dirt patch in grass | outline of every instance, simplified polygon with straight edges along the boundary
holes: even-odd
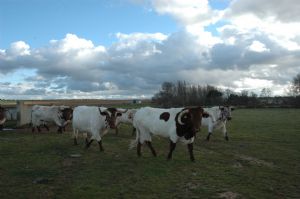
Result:
[[[255,158],[250,156],[242,155],[237,155],[238,158],[242,160],[248,161],[250,164],[254,165],[265,166],[270,168],[274,168],[276,166],[271,162],[269,162]]]
[[[240,194],[229,191],[225,192],[219,194],[219,198],[232,199],[234,199],[241,198]]]

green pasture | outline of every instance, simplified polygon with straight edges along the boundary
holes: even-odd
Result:
[[[73,146],[70,128],[65,134],[56,134],[56,128],[52,128],[53,132],[31,133],[30,129],[23,129],[0,132],[0,198],[6,199],[27,198],[33,199],[38,198],[68,198],[72,199],[81,198],[87,199],[100,198],[106,199],[117,198],[139,199],[148,198],[170,199],[177,198],[249,198],[257,199],[300,198],[300,109],[242,109],[233,111],[233,120],[228,124],[229,142],[225,141],[221,132],[215,132],[209,142],[205,141],[207,130],[203,127],[196,139],[194,149],[196,163],[191,162],[185,146],[178,144],[171,161],[166,160],[169,144],[168,139],[153,137],[153,145],[159,155],[155,158],[151,156],[150,150],[144,145],[142,149],[142,157],[138,159],[135,149],[128,150],[129,142],[136,137],[132,135],[132,127],[128,125],[122,125],[119,131],[119,135],[115,135],[113,131],[103,137],[104,152],[100,152],[97,143],[93,143],[89,149],[85,150],[83,138],[79,140],[79,146]]]

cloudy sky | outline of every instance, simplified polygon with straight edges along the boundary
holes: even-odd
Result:
[[[293,77],[300,72],[300,0],[294,0],[103,0],[0,0],[0,98],[13,99],[88,98],[149,98],[159,89],[162,82],[184,80],[192,84],[204,85],[208,84],[236,91],[260,92],[262,88],[270,88],[274,95],[284,95]]]

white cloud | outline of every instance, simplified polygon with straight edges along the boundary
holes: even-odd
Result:
[[[271,0],[273,1],[267,0],[233,0],[231,3],[229,11],[230,14],[238,16],[242,15],[249,14],[249,13],[255,15],[260,18],[265,19],[271,18],[277,21],[283,22],[283,23],[299,21],[300,19],[299,12],[300,8],[300,4],[298,0],[284,0],[286,1],[278,0]]]
[[[187,25],[196,24],[208,25],[215,22],[220,18],[222,13],[220,11],[214,10],[210,8],[208,0],[184,0],[186,1],[178,0],[153,0],[152,5],[156,11],[157,12],[161,14],[168,14],[172,16],[185,26]]]
[[[10,49],[8,49],[7,54],[10,56],[23,56],[30,55],[30,46],[23,41],[18,41],[13,43],[12,43],[10,47]]]
[[[93,42],[89,40],[78,38],[76,35],[68,33],[66,36],[63,40],[59,41],[55,40],[51,40],[50,43],[52,46],[56,46],[57,49],[60,49],[61,52],[67,52],[73,50],[89,49],[94,48]]]
[[[253,41],[252,44],[247,48],[252,51],[259,52],[270,51],[270,49],[266,48],[265,44],[262,43],[258,41]]]

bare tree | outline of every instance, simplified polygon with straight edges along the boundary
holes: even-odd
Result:
[[[291,91],[293,94],[297,96],[298,95],[300,95],[300,73],[298,73],[293,79],[291,87]]]
[[[271,97],[272,93],[271,89],[269,88],[264,88],[261,90],[260,97]]]

